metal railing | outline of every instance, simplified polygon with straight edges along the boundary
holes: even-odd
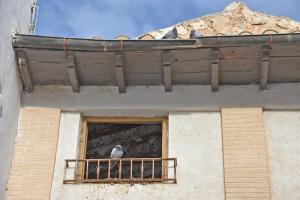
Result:
[[[65,159],[65,168],[63,184],[64,183],[130,183],[156,182],[165,183],[176,183],[176,176],[177,158],[122,158],[120,159]]]

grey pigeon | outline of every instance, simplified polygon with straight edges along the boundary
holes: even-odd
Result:
[[[202,37],[203,36],[202,33],[194,30],[192,30],[190,34],[190,39],[194,39],[198,37]]]
[[[163,39],[176,39],[177,37],[177,33],[178,35],[176,27],[174,25],[174,28],[165,34],[162,38]]]
[[[114,146],[114,147],[111,152],[110,158],[113,159],[118,159],[122,157],[123,155],[123,149],[121,145],[118,145]],[[111,168],[112,170],[118,162],[119,161],[112,161]]]

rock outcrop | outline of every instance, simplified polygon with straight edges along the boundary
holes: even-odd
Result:
[[[139,37],[139,39],[162,39],[168,32],[173,31],[175,26],[177,31],[177,35],[176,39],[189,39],[193,37],[193,35],[211,36],[222,35],[234,35],[257,34],[291,33],[300,32],[300,23],[292,20],[287,17],[274,16],[268,15],[264,13],[251,11],[244,3],[233,2],[225,8],[223,12],[213,14],[182,22],[170,27],[149,32]],[[193,34],[190,33],[193,31]]]

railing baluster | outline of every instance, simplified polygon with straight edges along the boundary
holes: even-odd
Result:
[[[173,160],[174,166],[174,178],[176,181],[176,172],[177,164],[177,160],[175,159]]]
[[[142,158],[141,163],[141,179],[143,179],[144,175],[144,160]]]
[[[133,171],[132,173],[133,169],[132,170],[133,166],[133,160],[131,158],[130,163],[130,179],[134,178],[133,177]]]
[[[70,183],[118,183],[127,182],[131,183],[142,182],[157,182],[176,183],[177,175],[177,158],[124,158],[120,159],[66,159],[64,169],[64,177],[63,184]],[[118,172],[118,178],[111,177],[112,175],[111,167],[113,163],[111,162],[120,162]],[[107,178],[101,178],[101,163],[108,163],[108,173]],[[165,168],[161,168],[162,175],[166,175],[161,177],[156,177],[155,174],[156,171],[155,167],[156,161],[159,161],[159,164],[163,164],[160,167],[165,166]],[[89,174],[90,163],[95,163],[96,169],[96,177],[90,177]],[[82,163],[83,169],[81,175],[81,179],[77,179],[77,168],[78,164],[75,163]],[[125,176],[123,170],[124,162],[130,162],[130,171],[129,173],[127,170]],[[152,170],[152,176],[145,171],[145,167],[147,167],[147,162],[152,163],[152,169],[150,167],[149,173]],[[73,167],[75,171],[73,177],[69,177],[68,170],[73,169]],[[135,173],[138,173],[137,169],[140,167],[140,176],[134,177]],[[172,170],[170,169],[173,168],[173,173],[168,174],[168,169]],[[136,166],[134,166],[134,162],[137,162]],[[139,167],[135,169],[134,167]],[[130,172],[130,177],[128,177]],[[173,165],[170,163],[173,162]],[[94,167],[94,165],[91,166]]]
[[[155,177],[155,162],[153,158],[152,163],[152,179],[156,178]]]
[[[86,179],[88,179],[89,167],[89,160],[86,160]]]
[[[99,179],[100,173],[100,160],[98,160],[97,165],[97,179]]]
[[[120,159],[119,172],[119,179],[121,179],[122,169],[122,160]]]
[[[69,167],[68,161],[69,162],[68,160],[67,160],[65,161],[64,174],[65,179],[67,175],[67,170]]]
[[[109,158],[108,163],[108,179],[110,179],[110,175],[111,169],[110,171],[111,165],[111,160]]]

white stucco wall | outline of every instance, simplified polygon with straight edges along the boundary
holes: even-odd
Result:
[[[198,112],[209,111],[218,112],[224,107],[262,107],[265,109],[273,110],[300,109],[300,83],[283,83],[279,84],[268,84],[268,90],[260,91],[258,85],[253,84],[249,85],[221,85],[218,92],[211,92],[211,85],[172,85],[172,92],[165,92],[164,86],[130,86],[126,87],[126,93],[119,93],[117,87],[113,86],[80,86],[80,93],[76,93],[72,92],[71,86],[36,86],[33,93],[25,93],[22,97],[22,106],[50,107],[55,108],[59,106],[62,110],[82,112],[86,115],[91,116],[134,115],[146,116],[153,115],[165,115],[169,112],[188,112],[186,111]]]
[[[267,143],[267,147],[269,156],[269,165],[271,188],[271,194],[272,200],[300,200],[300,111],[288,112],[290,111],[283,111],[279,112],[273,111],[264,112],[265,127]]]
[[[77,156],[78,142],[80,134],[80,129],[81,117],[80,113],[70,113],[66,112],[61,114],[59,132],[58,144],[56,156],[55,169],[53,176],[53,182],[51,190],[51,199],[62,199],[59,194],[63,193],[63,187],[61,187],[62,181],[62,177],[64,177],[64,170],[65,164],[64,160],[68,158],[76,158]]]
[[[61,123],[54,176],[51,193],[51,200],[55,200],[62,199],[66,200],[81,199],[115,199],[137,199],[141,200],[166,199],[193,199],[220,200],[224,199],[222,148],[221,129],[221,125],[220,114],[215,112],[205,112],[201,113],[171,113],[169,116],[169,157],[177,157],[178,161],[177,174],[178,184],[145,184],[147,185],[137,184],[132,185],[126,184],[116,185],[104,184],[62,184],[64,159],[69,158],[74,158],[76,154],[78,142],[79,122],[79,114],[62,113],[61,118]]]
[[[14,141],[16,134],[20,104],[21,86],[15,62],[15,54],[12,45],[12,32],[17,31],[20,33],[28,33],[29,29],[31,12],[31,7],[33,0],[8,0],[10,1],[0,0],[0,83],[2,90],[2,107],[3,109],[2,118],[0,114],[0,156],[1,160],[0,165],[0,199],[4,199],[5,189],[9,171],[13,148]]]

